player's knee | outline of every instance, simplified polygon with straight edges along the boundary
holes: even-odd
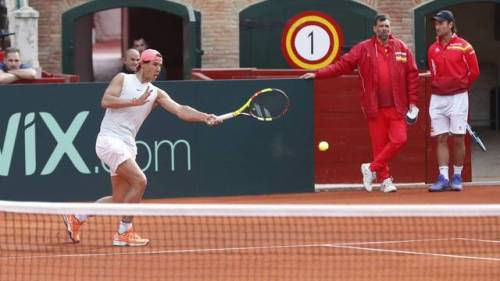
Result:
[[[407,137],[405,136],[403,137],[401,137],[395,140],[394,143],[398,148],[403,147],[407,142]]]
[[[139,177],[138,181],[138,185],[143,189],[145,189],[147,185],[147,179],[145,175],[143,174]]]
[[[144,190],[146,188],[147,184],[147,179],[145,175],[141,173],[135,176],[134,177],[133,181],[134,181],[133,185],[137,188]]]

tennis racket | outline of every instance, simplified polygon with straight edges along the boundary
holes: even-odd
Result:
[[[285,115],[288,110],[290,103],[288,96],[282,90],[273,88],[265,88],[253,94],[245,104],[235,111],[225,114],[217,116],[217,119],[222,120],[233,118],[237,116],[243,115],[252,117],[260,121],[273,121]]]
[[[468,132],[472,138],[475,143],[480,147],[482,151],[486,152],[487,151],[486,147],[477,133],[477,132],[474,131],[468,123],[466,127],[466,128]]]

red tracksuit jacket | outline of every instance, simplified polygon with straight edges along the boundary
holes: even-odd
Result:
[[[452,95],[464,92],[468,90],[479,75],[479,68],[477,59],[473,47],[465,40],[454,34],[446,46],[443,47],[440,43],[439,38],[428,48],[428,62],[432,77],[432,93],[439,95]]]
[[[378,100],[377,96],[378,86],[378,77],[376,36],[356,44],[346,55],[345,53],[337,62],[317,71],[316,76],[319,79],[333,77],[352,73],[355,68],[358,68],[362,85],[361,106],[363,111],[367,117],[374,117],[378,111]],[[419,87],[418,78],[418,70],[413,55],[406,45],[399,39],[390,36],[389,41],[389,54],[392,59],[389,62],[390,73],[392,82],[394,103],[396,111],[403,117],[408,112],[409,103],[417,104],[418,98],[418,91]]]

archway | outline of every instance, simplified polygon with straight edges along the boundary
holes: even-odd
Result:
[[[347,51],[354,45],[372,35],[372,22],[376,14],[374,9],[358,1],[346,0],[329,1],[317,0],[304,1],[300,0],[278,1],[268,0],[251,5],[241,11],[239,15],[240,27],[240,67],[247,67],[272,68],[290,68],[283,55],[281,49],[281,38],[283,30],[288,21],[298,14],[307,11],[318,11],[328,15],[334,19],[340,26],[344,35],[344,42],[343,51]]]
[[[200,31],[197,17],[191,7],[168,1],[142,0],[143,1],[125,0],[117,1],[95,0],[75,7],[65,12],[62,17],[62,64],[63,72],[79,74],[82,81],[94,81],[92,54],[92,45],[95,41],[93,35],[94,15],[107,10],[118,9],[121,21],[121,43],[118,47],[123,50],[130,46],[132,38],[143,37],[148,41],[150,47],[157,49],[164,55],[167,66],[167,76],[169,80],[184,79],[190,77],[191,68],[199,66],[201,60],[200,41]]]

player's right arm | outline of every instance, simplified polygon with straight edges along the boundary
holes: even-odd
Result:
[[[165,110],[175,115],[182,120],[190,122],[203,122],[210,126],[217,125],[223,121],[217,119],[215,115],[202,112],[195,109],[191,107],[186,105],[182,105],[174,101],[164,90],[158,89],[158,93],[156,101],[158,105],[162,106]]]
[[[148,87],[142,95],[137,98],[131,99],[124,99],[120,98],[120,94],[122,90],[124,77],[124,73],[119,73],[113,78],[108,86],[105,91],[101,101],[101,107],[106,108],[122,108],[134,106],[139,106],[145,104],[152,91]]]

